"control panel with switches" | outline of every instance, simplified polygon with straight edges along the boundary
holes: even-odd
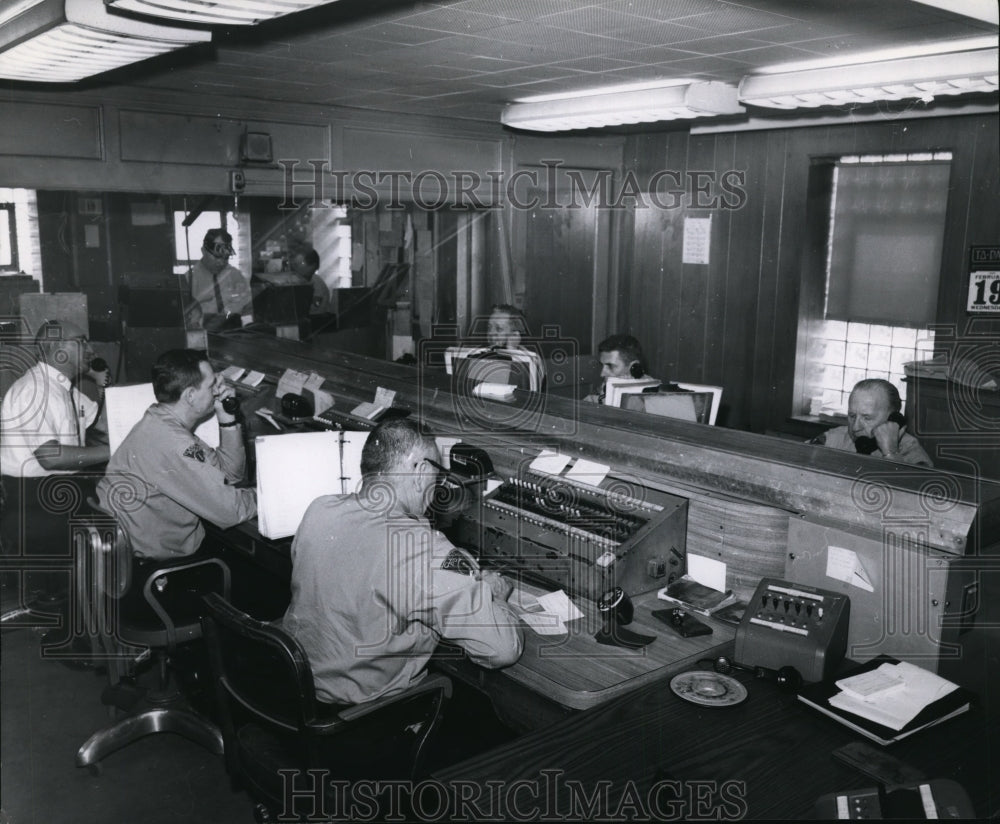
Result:
[[[851,603],[847,595],[785,581],[764,577],[747,607],[735,637],[735,661],[741,665],[771,668],[794,667],[805,681],[820,681],[829,677],[845,656]]]

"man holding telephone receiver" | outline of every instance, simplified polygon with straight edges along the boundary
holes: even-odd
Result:
[[[906,420],[901,413],[902,402],[898,391],[894,385],[887,381],[879,379],[864,379],[855,385],[850,395],[848,405],[848,425],[832,429],[811,440],[810,443],[827,446],[836,449],[870,455],[904,463],[932,467],[932,461],[915,437],[906,430]]]

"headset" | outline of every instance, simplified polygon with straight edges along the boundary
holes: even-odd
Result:
[[[714,660],[714,668],[717,673],[728,674],[734,670],[738,670],[753,673],[756,678],[775,681],[779,688],[788,691],[796,691],[803,685],[803,679],[798,670],[790,666],[784,666],[776,670],[760,666],[753,666],[738,664],[726,656],[720,656]]]
[[[629,369],[629,374],[631,378],[638,379],[642,378],[645,373],[645,369],[642,363],[638,359],[631,362]]]

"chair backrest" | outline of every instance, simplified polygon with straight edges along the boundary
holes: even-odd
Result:
[[[258,621],[214,593],[204,597],[203,636],[206,641],[225,746],[227,771],[234,779],[245,780],[268,794],[257,772],[246,765],[256,757],[251,750],[259,747],[260,735],[241,736],[237,725],[248,721],[283,740],[279,748],[292,767],[330,769],[338,778],[413,778],[419,774],[428,742],[440,722],[443,705],[451,695],[451,682],[444,675],[430,675],[403,692],[350,707],[332,707],[317,701],[308,657],[298,641],[278,626]],[[273,765],[274,759],[268,756],[264,760]]]
[[[301,731],[316,717],[317,705],[312,675],[306,653],[297,640],[278,626],[262,622],[236,608],[217,593],[210,593],[203,598],[205,611],[202,617],[203,636],[206,642],[221,712],[231,712],[230,702],[234,702],[262,721],[289,732]]]
[[[720,406],[723,389],[721,386],[676,382],[677,386],[682,389],[694,392],[708,392],[712,394],[711,410],[708,417],[707,423],[715,426]]]

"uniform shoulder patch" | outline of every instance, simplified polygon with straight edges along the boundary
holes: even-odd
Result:
[[[203,463],[205,462],[205,454],[203,449],[197,444],[192,444],[184,451],[183,455],[186,457],[195,459]]]

